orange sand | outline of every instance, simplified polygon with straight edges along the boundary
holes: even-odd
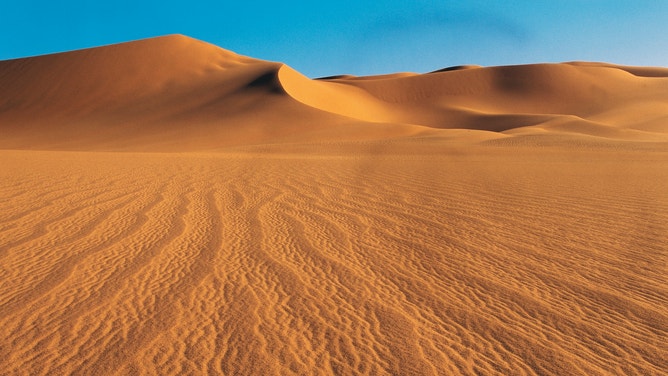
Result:
[[[87,50],[0,62],[0,336],[0,375],[219,374],[231,375],[348,374],[447,375],[466,374],[587,375],[668,373],[668,189],[668,69],[577,62],[489,68],[466,66],[420,75],[407,73],[372,77],[337,76],[313,81],[284,65],[247,58],[183,36],[171,36]]]

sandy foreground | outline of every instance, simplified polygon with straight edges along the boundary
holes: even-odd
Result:
[[[0,371],[0,375],[222,374],[227,375],[659,375],[668,373],[668,78],[668,70],[587,63],[486,68],[460,67],[424,75],[406,74],[372,77],[341,76],[311,81],[285,65],[254,60],[184,37],[172,37],[0,63],[0,153]],[[138,61],[164,61],[146,68]]]
[[[667,153],[580,152],[489,147],[434,154],[397,154],[386,148],[371,155],[289,155],[267,151],[227,154],[153,154],[2,151],[0,234],[0,334],[0,367],[4,374],[426,374],[660,374],[668,368],[665,340],[668,327],[666,265],[668,224]]]

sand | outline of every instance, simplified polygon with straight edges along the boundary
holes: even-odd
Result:
[[[340,76],[311,80],[283,64],[251,59],[184,36],[169,36],[106,47],[0,62],[0,336],[0,375],[218,374],[233,375],[377,375],[551,375],[668,374],[668,259],[668,69],[579,62],[502,67],[461,66],[421,75],[408,73],[370,77]]]

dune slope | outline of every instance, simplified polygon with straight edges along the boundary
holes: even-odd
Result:
[[[250,59],[184,36],[168,36],[159,38],[46,56],[0,62],[0,126],[2,130],[0,145],[6,148],[85,150],[91,149],[132,150],[188,150],[211,149],[234,144],[258,143],[299,132],[305,133],[329,126],[349,123],[350,119],[303,105],[286,94],[277,76],[282,64]],[[410,126],[405,126],[407,132],[411,131]]]

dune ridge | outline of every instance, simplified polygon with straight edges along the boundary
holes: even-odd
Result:
[[[361,77],[342,75],[311,80],[285,64],[249,58],[185,36],[174,35],[98,48],[0,62],[0,338],[0,375],[661,375],[668,374],[668,241],[668,69],[584,62],[498,67],[458,66],[424,74],[406,73]]]

